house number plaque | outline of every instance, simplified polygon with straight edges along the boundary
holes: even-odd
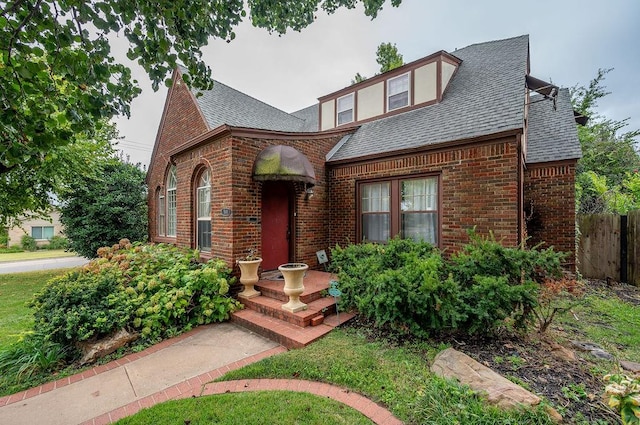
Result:
[[[228,208],[223,208],[222,210],[221,208],[221,213],[222,217],[230,217],[232,213],[232,210]]]

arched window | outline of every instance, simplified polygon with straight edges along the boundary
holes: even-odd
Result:
[[[211,250],[211,193],[211,188],[210,173],[208,169],[203,171],[198,181],[198,186],[196,190],[196,203],[197,213],[196,236],[196,245],[199,250],[205,252],[210,252]]]
[[[157,232],[158,236],[165,236],[166,227],[166,223],[165,219],[166,215],[165,196],[164,192],[159,187],[156,192],[157,206]]]
[[[176,192],[177,188],[176,167],[172,166],[169,171],[167,179],[167,186],[166,204],[167,216],[167,230],[166,235],[172,237],[176,237],[177,211],[177,203]]]

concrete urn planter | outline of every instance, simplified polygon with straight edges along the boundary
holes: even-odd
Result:
[[[307,264],[301,263],[287,263],[278,267],[278,269],[283,275],[285,283],[284,288],[284,292],[289,298],[289,302],[281,306],[283,309],[294,313],[307,309],[307,305],[300,301],[300,296],[304,291],[303,279],[306,272],[309,268]]]
[[[255,290],[254,286],[259,280],[258,273],[258,269],[262,261],[262,257],[254,260],[238,260],[237,263],[241,272],[240,281],[244,286],[244,290],[238,294],[238,297],[247,299],[256,297],[261,295],[260,291]]]

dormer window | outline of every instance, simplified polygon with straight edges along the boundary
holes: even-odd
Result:
[[[387,111],[390,111],[404,107],[409,106],[409,98],[410,84],[409,73],[387,80]]]
[[[341,97],[337,99],[337,125],[340,125],[352,122],[354,121],[354,94],[352,93],[345,96]]]

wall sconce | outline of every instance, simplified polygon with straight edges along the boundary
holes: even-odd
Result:
[[[306,187],[305,192],[305,200],[308,200],[312,198],[314,194],[313,188],[314,187],[310,185]]]

